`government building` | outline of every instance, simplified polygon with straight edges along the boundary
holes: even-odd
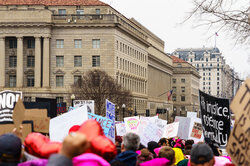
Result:
[[[138,115],[146,115],[145,110],[150,109],[150,115],[155,115],[157,110],[166,110],[169,115],[173,109],[173,105],[172,101],[168,101],[166,96],[159,95],[172,89],[173,63],[171,57],[164,52],[164,41],[163,41],[134,19],[129,19],[110,6],[98,0],[67,0],[63,1],[59,0],[54,1],[48,0],[5,0],[7,1],[0,0],[0,90],[8,90],[23,91],[24,101],[34,101],[36,97],[52,98],[56,98],[58,102],[67,102],[68,106],[70,105],[71,87],[83,74],[92,69],[99,69],[105,71],[122,85],[126,89],[131,90],[133,97],[133,108],[125,108],[132,110],[136,107]]]

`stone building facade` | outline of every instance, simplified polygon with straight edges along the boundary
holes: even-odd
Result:
[[[173,93],[172,91],[173,108],[175,115],[180,116],[186,116],[187,111],[192,112],[199,112],[199,79],[201,78],[198,71],[197,72],[196,68],[189,63],[177,57],[173,56],[171,56],[173,60],[173,66],[174,68],[172,82],[172,87]]]
[[[100,69],[105,71],[119,82],[124,88],[132,91],[134,107],[125,109],[136,110],[139,114],[144,115],[147,108],[155,114],[155,108],[162,107],[172,109],[172,105],[166,98],[158,97],[158,93],[170,90],[171,86],[171,79],[173,70],[171,57],[164,53],[164,42],[134,19],[128,19],[110,6],[100,1],[95,0],[91,1],[87,0],[53,1],[45,0],[41,1],[27,0],[21,1],[11,0],[7,2],[0,0],[0,78],[0,90],[4,90],[9,89],[22,91],[25,100],[29,100],[33,101],[36,97],[57,98],[58,102],[65,102],[70,103],[71,85],[84,73],[92,69]]]
[[[230,66],[226,64],[225,60],[222,54],[218,48],[208,48],[202,47],[204,48],[200,48],[192,49],[194,48],[186,49],[176,49],[173,54],[173,55],[182,59],[188,62],[194,66],[197,70],[198,71],[200,76],[201,76],[200,83],[200,90],[204,91],[205,92],[214,96],[231,99],[234,95],[233,96],[234,87],[235,89],[233,82],[232,84],[232,79],[234,79],[234,72],[230,67]]]

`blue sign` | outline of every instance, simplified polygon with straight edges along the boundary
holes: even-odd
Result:
[[[106,118],[110,119],[112,122],[112,124],[108,134],[108,136],[114,143],[115,139],[115,104],[114,104],[108,100],[106,98]]]

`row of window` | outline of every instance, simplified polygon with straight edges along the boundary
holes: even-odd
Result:
[[[27,67],[35,67],[35,56],[30,55],[28,56],[27,57]],[[9,56],[9,67],[12,67],[10,68],[15,67],[17,66],[17,56]]]
[[[143,62],[146,62],[147,61],[146,57],[147,58],[145,54],[141,53],[142,52],[135,50],[137,49],[132,48],[121,42],[120,43],[119,45],[119,41],[116,41],[116,49],[121,51],[122,52],[135,58]]]
[[[177,91],[177,87],[173,86],[172,88],[173,92],[176,92]],[[181,87],[181,92],[185,93],[183,92],[185,92],[185,87]]]
[[[56,39],[56,48],[64,48],[64,39]],[[82,48],[82,39],[74,39],[74,48]],[[100,48],[100,39],[92,39],[92,48]]]
[[[58,9],[58,14],[61,15],[66,15],[67,14],[66,9]],[[77,15],[84,15],[84,9],[77,9],[76,12]],[[100,14],[100,9],[95,9],[95,14]]]
[[[177,83],[177,79],[173,78],[172,81],[173,83]],[[181,83],[185,83],[185,79],[183,77],[181,80]]]
[[[117,68],[118,70],[120,65],[120,69],[125,71],[130,72],[137,75],[144,77],[146,77],[146,68],[143,67],[132,62],[130,62],[124,59],[120,58],[120,62],[118,59],[119,59],[117,56]]]
[[[189,62],[193,62],[193,58],[188,59],[191,61]],[[207,63],[209,60],[208,58],[205,58],[206,61]],[[217,58],[217,62],[221,61],[220,60],[220,58]],[[203,62],[204,58],[201,58],[201,62],[202,60]],[[194,62],[196,60],[194,57]],[[211,62],[212,58],[210,58],[210,59]]]
[[[10,50],[12,48],[17,48],[17,39],[16,38],[14,39],[9,39],[9,46]],[[29,49],[34,48],[35,48],[35,40],[33,39],[28,39],[27,42],[27,48],[31,48]]]
[[[96,55],[92,56],[92,67],[100,67],[100,57],[99,55]],[[56,67],[64,67],[64,56],[56,56]],[[74,56],[74,67],[82,67],[82,56]]]
[[[203,73],[203,76],[207,75],[211,76],[211,73]],[[221,75],[219,74],[221,73],[217,73],[217,76]]]
[[[26,79],[28,80],[26,80],[27,82],[27,87],[34,87],[34,75],[28,75]],[[16,75],[9,75],[9,87],[16,87]]]
[[[180,95],[180,99],[183,103],[185,100],[185,96],[183,94],[181,97]],[[172,100],[174,101],[177,101],[177,98],[175,94],[172,96]]]

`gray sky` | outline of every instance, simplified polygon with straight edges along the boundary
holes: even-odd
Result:
[[[184,24],[180,24],[192,9],[192,0],[100,0],[110,5],[128,18],[134,18],[163,40],[164,40],[165,44],[165,52],[171,53],[177,48],[196,48],[205,46],[208,47],[213,47],[215,44],[214,34],[219,28],[213,28],[209,30],[208,27],[203,26],[195,28],[193,25],[197,21],[194,19],[189,21]],[[219,48],[226,60],[227,64],[234,68],[236,72],[238,72],[241,77],[245,77],[250,74],[250,46],[244,45],[235,45],[235,41],[231,37],[231,35],[227,32],[219,31],[218,34],[219,35],[216,40],[216,46]]]

